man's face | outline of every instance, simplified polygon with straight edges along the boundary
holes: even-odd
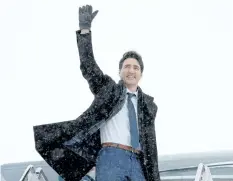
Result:
[[[141,69],[139,64],[137,60],[133,58],[128,58],[124,60],[122,67],[120,71],[120,76],[122,80],[123,80],[127,87],[128,86],[137,86],[139,81],[141,77]]]

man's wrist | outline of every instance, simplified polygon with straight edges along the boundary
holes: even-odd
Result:
[[[88,29],[82,29],[81,32],[81,34],[86,34],[90,32],[90,30]]]

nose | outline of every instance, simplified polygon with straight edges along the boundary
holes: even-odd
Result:
[[[130,73],[134,73],[135,71],[133,67],[130,67],[129,70]]]

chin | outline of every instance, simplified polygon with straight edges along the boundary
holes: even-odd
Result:
[[[137,83],[135,82],[131,82],[127,81],[126,84],[126,85],[131,86],[137,86]]]

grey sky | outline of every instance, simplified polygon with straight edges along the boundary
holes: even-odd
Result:
[[[35,125],[70,120],[76,118],[89,106],[93,99],[86,82],[82,77],[79,67],[79,60],[75,32],[78,28],[78,7],[87,4],[93,5],[94,10],[100,10],[92,25],[93,43],[96,60],[103,71],[118,81],[118,62],[124,52],[128,50],[136,50],[142,55],[145,66],[145,70],[140,85],[145,92],[155,97],[155,101],[158,106],[158,112],[156,120],[156,129],[159,154],[163,154],[212,150],[233,149],[233,133],[232,128],[233,116],[232,112],[233,104],[232,64],[233,56],[233,2],[229,0],[168,0],[164,1],[152,0],[139,1],[133,0],[103,1],[85,0],[73,0],[65,1],[57,0],[23,1],[12,0],[0,2],[0,16],[1,25],[0,36],[0,46],[1,50],[0,59],[0,141],[1,145],[0,154],[0,164],[12,162],[35,160],[40,160],[41,158],[34,149],[32,126]]]

